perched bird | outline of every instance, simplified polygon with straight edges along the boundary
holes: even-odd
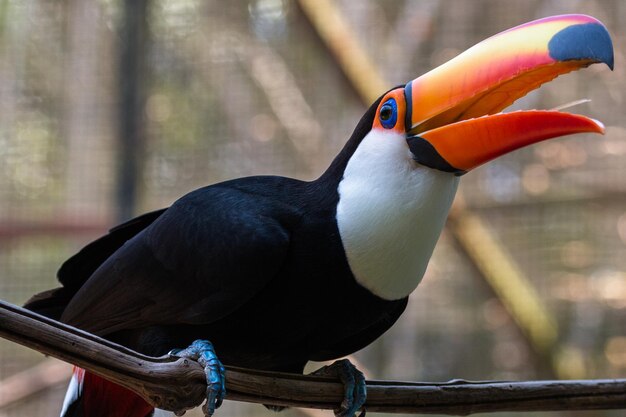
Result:
[[[208,384],[205,413],[210,416],[224,398],[223,365],[302,373],[306,362],[337,359],[365,347],[386,331],[404,311],[409,295],[420,282],[449,212],[461,175],[482,164],[518,148],[549,138],[580,132],[603,133],[602,123],[586,117],[557,111],[500,112],[517,99],[559,75],[597,62],[613,67],[612,39],[603,25],[594,18],[578,14],[543,18],[495,35],[427,74],[383,94],[366,112],[343,149],[319,178],[310,182],[274,176],[251,176],[208,186],[185,195],[168,208],[146,214],[114,228],[65,262],[57,274],[62,287],[34,296],[25,307],[150,355],[174,354],[199,360],[205,366]],[[138,395],[78,368],[71,382],[62,411],[63,416],[148,417],[154,409]],[[339,376],[346,386],[346,398],[335,413],[343,417],[352,417],[364,404],[366,397],[363,375],[347,361],[339,361],[322,372]]]

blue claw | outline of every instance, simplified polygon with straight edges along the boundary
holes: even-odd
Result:
[[[226,394],[225,385],[225,368],[217,357],[213,346],[209,341],[203,340],[196,340],[187,349],[175,349],[169,352],[170,355],[195,360],[205,369],[207,384],[207,400],[202,409],[206,417],[212,416],[216,409],[220,407]]]
[[[364,406],[367,396],[365,379],[363,373],[358,370],[348,359],[342,359],[318,370],[313,373],[315,375],[320,375],[338,377],[344,386],[344,399],[339,408],[334,411],[336,417],[353,417],[360,408],[363,408],[358,417],[365,417],[366,411]]]

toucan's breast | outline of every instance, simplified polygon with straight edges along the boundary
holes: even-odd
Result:
[[[413,291],[422,278],[436,242],[440,234],[458,186],[458,177],[448,173],[420,166],[413,160],[403,135],[374,129],[363,140],[347,164],[343,178],[339,184],[339,202],[337,208],[337,223],[350,268],[358,283],[382,299],[393,300],[405,297]]]

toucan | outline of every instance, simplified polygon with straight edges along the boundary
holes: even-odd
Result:
[[[385,92],[364,114],[347,143],[320,177],[310,182],[275,176],[252,176],[209,185],[186,194],[167,208],[145,214],[111,229],[109,233],[84,247],[62,265],[57,275],[62,286],[37,295],[26,303],[28,308],[149,355],[172,355],[196,359],[206,368],[207,380],[206,416],[211,415],[224,399],[224,365],[302,373],[307,362],[339,359],[370,344],[392,326],[406,308],[408,297],[420,282],[451,207],[462,174],[511,151],[550,138],[581,132],[604,133],[603,125],[592,118],[558,111],[533,110],[501,112],[517,99],[559,75],[599,62],[614,67],[611,37],[601,22],[586,15],[561,15],[530,22],[488,38],[448,62],[418,78]],[[137,395],[84,370],[76,368],[63,405],[62,416],[150,417],[155,409]],[[339,377],[345,386],[345,399],[335,412],[339,417],[351,417],[366,404],[364,376],[350,363],[341,359],[319,372]]]

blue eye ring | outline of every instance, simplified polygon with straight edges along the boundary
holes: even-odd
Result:
[[[395,99],[389,98],[381,107],[379,113],[379,118],[382,126],[386,129],[392,129],[396,125],[397,119],[397,105]]]

